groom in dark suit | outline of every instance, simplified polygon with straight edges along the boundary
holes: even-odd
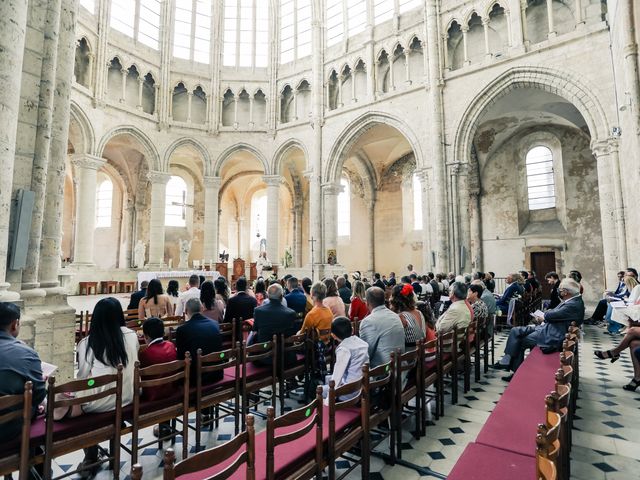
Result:
[[[585,308],[580,292],[580,287],[573,279],[562,279],[559,288],[559,292],[562,302],[556,308],[546,311],[542,317],[536,317],[538,324],[512,328],[509,335],[505,349],[505,354],[501,360],[495,364],[493,368],[508,370],[515,372],[524,360],[524,352],[538,345],[544,351],[559,351],[569,327],[573,321],[579,322],[584,319]],[[509,381],[510,376],[503,379]]]

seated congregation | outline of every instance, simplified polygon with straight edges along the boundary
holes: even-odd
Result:
[[[211,283],[193,275],[181,294],[173,283],[167,296],[159,279],[141,285],[125,312],[116,298],[99,299],[91,314],[79,317],[76,379],[60,385],[53,374],[45,379],[37,352],[19,341],[20,311],[13,303],[0,304],[0,475],[18,471],[20,478],[53,478],[52,461],[61,456],[84,448],[84,459],[73,472],[90,479],[106,466],[117,479],[123,449],[131,458],[131,478],[143,477],[138,455],[148,445],[157,444],[164,449],[164,478],[262,479],[343,477],[359,466],[363,480],[368,478],[373,449],[392,465],[402,459],[402,430],[410,431],[416,439],[429,434],[430,421],[445,415],[445,395],[450,394],[452,404],[488,371],[495,353],[494,337],[496,329],[511,328],[503,358],[492,367],[513,370],[508,387],[474,443],[469,444],[448,477],[454,479],[569,478],[570,433],[578,382],[578,328],[585,314],[578,281],[550,272],[547,277],[560,301],[529,321],[541,308],[540,285],[531,271],[509,275],[503,293],[496,293],[496,276],[478,272],[472,275],[417,274],[409,264],[407,277],[375,275],[371,283],[358,272],[313,283],[310,278],[258,279],[251,288],[243,276],[232,286],[222,277]],[[219,421],[233,421],[235,436],[227,442],[205,446],[202,432],[219,428]],[[346,454],[351,468],[337,476],[336,460]],[[285,400],[299,393],[299,408],[285,408]],[[153,441],[145,444],[140,434],[143,429],[153,429]],[[196,454],[188,449],[193,434]]]

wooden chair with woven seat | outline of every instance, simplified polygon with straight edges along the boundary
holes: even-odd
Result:
[[[323,410],[322,387],[317,387],[316,392],[316,398],[309,404],[276,417],[275,407],[268,407],[267,412],[267,423],[265,436],[259,435],[256,439],[257,464],[262,461],[263,449],[266,445],[266,479],[284,478],[307,479],[314,478],[322,480],[324,435],[323,430]],[[257,466],[257,471],[262,474],[261,468]]]
[[[366,422],[365,418],[369,413],[366,398],[363,402],[362,378],[358,380],[335,388],[335,383],[332,379],[329,384],[328,401],[329,405],[328,410],[328,440],[324,463],[328,468],[329,472],[328,476],[329,480],[338,480],[344,478],[362,462],[362,456],[359,460],[351,456],[349,458],[350,467],[341,473],[340,477],[336,477],[336,460],[358,445],[363,452],[363,438],[370,433],[365,430]]]
[[[258,343],[248,346],[244,341],[242,348],[242,359],[240,376],[241,382],[241,404],[242,430],[244,430],[246,423],[245,419],[250,409],[256,407],[262,403],[269,402],[274,406],[276,399],[277,371],[277,360],[278,356],[277,341],[277,337],[274,335],[271,341]],[[265,396],[261,395],[260,390],[271,387],[271,392]],[[256,400],[251,400],[252,396]]]
[[[396,455],[400,460],[402,457],[402,423],[411,417],[415,417],[415,429],[413,432],[414,438],[419,438],[421,433],[422,419],[422,400],[423,396],[421,391],[423,383],[421,378],[422,374],[422,366],[420,365],[422,342],[418,342],[417,348],[408,351],[403,354],[398,350],[395,355],[395,373],[394,377],[395,385],[394,414],[395,416],[394,423],[396,430]],[[415,408],[408,404],[413,400],[415,400]],[[407,383],[403,385],[403,376]],[[406,414],[403,418],[403,413]]]
[[[438,339],[434,339],[422,343],[420,351],[422,369],[421,382],[421,393],[422,397],[421,402],[422,407],[421,420],[421,435],[425,436],[428,417],[428,405],[431,400],[435,400],[435,406],[434,417],[439,420],[440,412],[440,398],[442,393],[441,376],[442,365],[441,367],[442,358],[438,353]],[[427,390],[431,387],[435,388],[433,392]]]
[[[285,406],[285,398],[292,389],[287,386],[288,381],[295,383],[295,378],[301,376],[306,380],[310,370],[309,351],[309,347],[306,334],[287,336],[279,335],[278,356],[278,370],[277,374],[279,386],[280,411],[283,415]]]
[[[163,441],[169,440],[175,444],[175,438],[178,434],[182,434],[183,449],[182,454],[185,459],[188,454],[189,384],[191,361],[190,354],[186,351],[185,359],[143,367],[136,361],[134,369],[134,393],[131,417],[131,426],[123,430],[123,433],[132,432],[130,455],[132,464],[138,463],[138,451],[157,442],[161,449]],[[142,429],[170,421],[175,425],[174,419],[182,417],[182,427],[181,432],[172,427],[169,434],[164,435],[161,429],[157,439],[146,443],[138,443],[139,434]],[[143,391],[147,388],[157,388],[163,387],[176,392],[168,397],[157,400],[145,401]],[[124,450],[130,451],[127,447],[123,445]]]
[[[44,480],[52,480],[52,462],[54,458],[91,446],[108,441],[111,447],[108,455],[90,464],[81,464],[81,469],[65,472],[62,478],[81,471],[93,469],[104,463],[109,462],[112,469],[113,478],[119,479],[120,451],[119,445],[123,415],[122,407],[123,367],[119,365],[116,373],[85,379],[74,380],[60,385],[55,385],[55,376],[49,376],[48,381],[46,422],[44,418],[37,419],[32,425],[31,443],[37,445],[44,443],[45,453],[34,458],[34,463],[44,462]],[[86,413],[77,417],[53,421],[55,409],[71,409],[76,405],[82,405],[110,397],[114,398],[114,410],[102,413]]]
[[[196,439],[196,452],[201,450],[201,435],[203,428],[208,426],[210,430],[219,425],[219,420],[229,415],[233,415],[235,434],[239,433],[240,393],[240,372],[241,364],[240,343],[234,348],[203,355],[199,348],[196,355],[196,385],[191,387],[191,410],[195,409],[196,415],[195,427],[188,426],[195,431]],[[213,383],[205,382],[207,376],[223,371],[223,378]],[[232,407],[223,409],[224,415],[220,415],[220,405],[232,400]],[[214,414],[205,418],[203,411],[214,406]]]
[[[228,442],[213,448],[205,450],[175,464],[175,452],[171,449],[167,449],[164,454],[164,463],[163,480],[174,480],[178,478],[185,480],[195,480],[205,478],[209,480],[223,480],[234,476],[248,480],[255,480],[255,440],[254,419],[253,415],[247,415],[246,422],[247,428]],[[246,467],[241,470],[242,465]]]
[[[364,430],[370,433],[364,437],[362,454],[367,456],[362,459],[362,478],[369,478],[370,462],[370,452],[390,436],[390,457],[395,464],[396,432],[394,424],[395,361],[395,355],[392,351],[392,357],[390,361],[371,369],[367,363],[363,367],[363,398],[368,406],[368,414],[365,418]],[[375,434],[379,437],[375,442],[371,442],[371,434]],[[383,424],[387,424],[388,428],[384,429],[378,428]]]
[[[5,412],[0,415],[0,431],[8,428],[7,424],[22,421],[21,434],[14,439],[0,444],[0,475],[9,475],[15,471],[19,472],[18,480],[26,480],[29,476],[29,460],[30,456],[29,447],[29,443],[32,413],[32,382],[28,381],[24,384],[24,390],[23,394],[7,395],[0,396],[0,412]]]

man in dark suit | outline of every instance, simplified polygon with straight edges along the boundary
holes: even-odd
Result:
[[[548,308],[552,309],[558,306],[561,302],[559,292],[559,288],[560,284],[559,275],[555,272],[550,272],[545,275],[546,282],[551,286],[550,299],[548,304]]]
[[[221,333],[217,322],[206,317],[200,313],[202,310],[202,304],[198,298],[191,298],[186,303],[185,311],[186,317],[186,322],[176,329],[176,339],[177,357],[181,360],[185,358],[185,353],[189,351],[193,361],[191,370],[191,382],[196,382],[196,374],[195,361],[198,349],[202,349],[202,354],[207,354],[223,350]],[[204,383],[212,383],[222,379],[223,375],[223,371],[217,371],[206,375],[202,378]]]
[[[247,286],[247,281],[245,277],[240,277],[236,282],[236,287],[237,293],[228,299],[224,316],[223,323],[231,323],[235,318],[240,320],[237,325],[236,338],[238,339],[242,339],[242,320],[252,319],[254,315],[254,310],[257,305],[257,299],[246,292]]]
[[[296,313],[299,319],[303,319],[306,308],[307,299],[299,284],[298,279],[292,276],[287,280],[288,292],[284,297],[288,307]]]
[[[514,274],[508,274],[506,280],[508,285],[500,298],[496,302],[499,309],[505,314],[508,312],[510,300],[516,295],[522,295],[524,292],[524,287],[517,281]]]
[[[146,292],[148,285],[148,281],[142,281],[140,285],[140,289],[132,294],[130,298],[130,302],[127,308],[129,310],[136,309],[137,311],[140,300],[146,296]]]
[[[556,308],[547,311],[540,317],[534,319],[539,324],[511,328],[505,349],[505,355],[493,368],[516,371],[524,359],[524,350],[538,346],[545,352],[556,351],[560,349],[571,322],[581,322],[584,317],[585,307],[580,293],[580,287],[574,280],[566,278],[560,282],[559,292],[562,302]],[[503,378],[509,382],[511,376]]]
[[[381,273],[375,273],[374,276],[374,282],[372,286],[374,286],[380,288],[384,291],[385,290],[385,286],[381,279],[380,274]]]
[[[283,291],[282,287],[278,283],[273,283],[267,290],[269,302],[255,309],[253,331],[256,332],[252,343],[258,343],[271,341],[274,335],[282,335],[289,336],[295,334],[297,330],[295,324],[297,317],[295,311],[282,305]],[[294,352],[291,352],[285,360],[286,365],[291,365],[295,364],[296,358]],[[271,365],[270,361],[260,362]]]

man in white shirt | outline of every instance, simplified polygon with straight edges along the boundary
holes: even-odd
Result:
[[[180,294],[177,301],[175,315],[178,316],[182,316],[185,311],[185,307],[188,300],[192,298],[200,299],[200,288],[199,290],[200,281],[199,276],[194,274],[189,277],[189,289],[181,293]]]
[[[466,329],[469,325],[471,321],[471,311],[465,302],[467,294],[467,288],[464,283],[454,282],[450,288],[450,293],[449,297],[452,303],[445,313],[439,317],[436,323],[436,332],[444,334],[450,331],[455,327],[459,329]]]
[[[360,338],[366,342],[369,346],[370,367],[374,368],[389,361],[391,352],[394,352],[399,349],[403,354],[405,350],[405,337],[404,328],[399,316],[390,310],[385,305],[385,291],[377,287],[370,287],[366,292],[366,300],[370,313],[368,316],[363,319],[360,325]]]
[[[336,349],[336,360],[332,375],[327,376],[326,383],[323,387],[323,398],[327,398],[329,389],[328,384],[332,379],[335,383],[335,388],[357,380],[362,377],[362,368],[364,364],[369,362],[368,348],[368,344],[357,336],[353,336],[352,327],[351,323],[348,318],[340,316],[333,320],[331,328],[331,336],[339,343]],[[357,392],[338,399],[342,401],[352,398]]]

